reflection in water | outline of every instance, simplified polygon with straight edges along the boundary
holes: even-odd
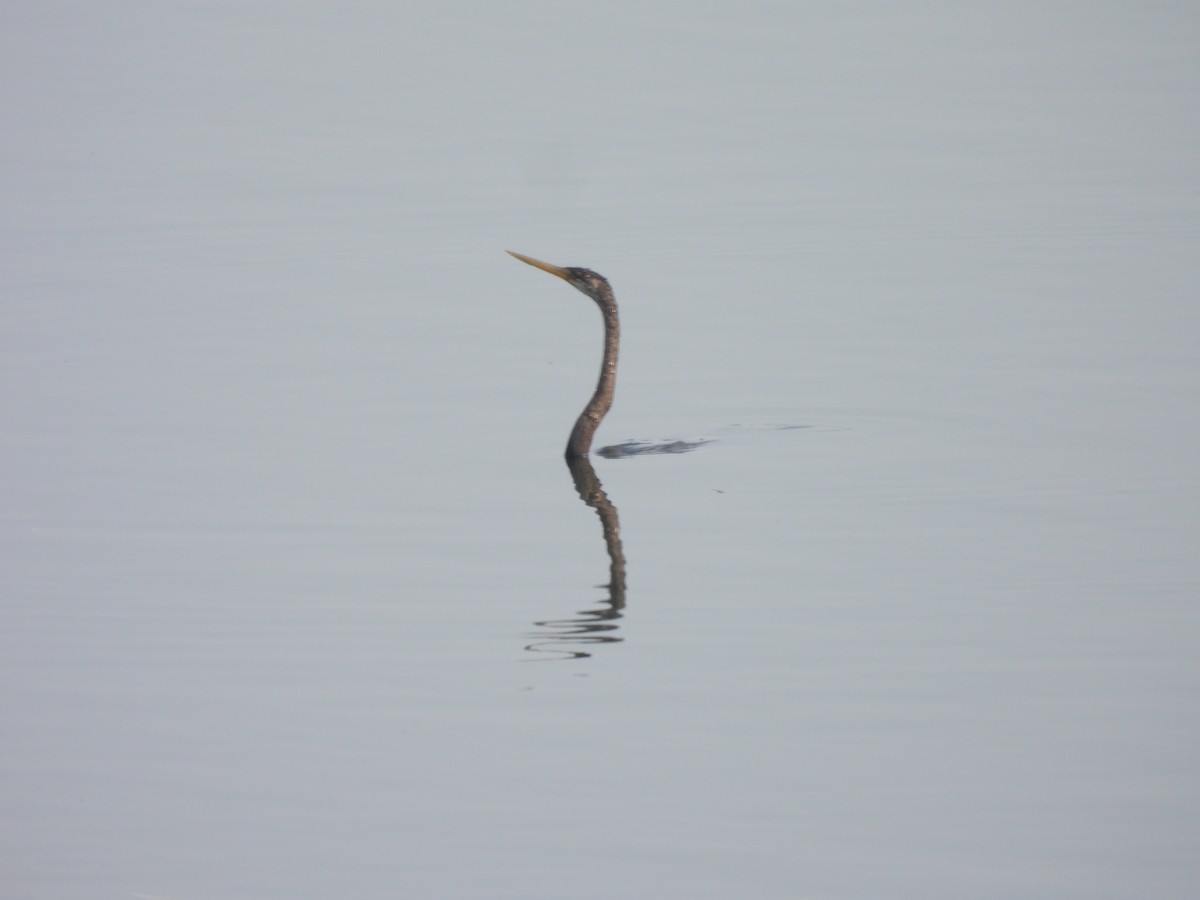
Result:
[[[580,648],[587,645],[619,642],[624,640],[616,634],[625,604],[625,560],[621,545],[617,510],[608,498],[587,457],[568,458],[567,462],[576,490],[583,501],[596,511],[601,521],[606,548],[610,562],[608,583],[600,586],[607,590],[609,598],[601,605],[592,609],[582,610],[570,618],[538,621],[534,623],[542,631],[534,632],[536,640],[525,648],[531,652],[553,654],[543,658],[568,659],[588,657],[592,654]]]

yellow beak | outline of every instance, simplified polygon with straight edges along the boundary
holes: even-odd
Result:
[[[569,280],[569,275],[566,269],[511,251],[506,251],[512,256],[523,262],[561,278],[565,280]]]

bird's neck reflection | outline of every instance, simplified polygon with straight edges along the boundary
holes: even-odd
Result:
[[[624,639],[616,635],[626,599],[625,560],[621,544],[618,512],[606,494],[588,458],[568,456],[566,461],[576,490],[585,504],[596,511],[601,522],[606,549],[609,559],[609,578],[607,584],[598,585],[608,592],[608,598],[597,607],[580,611],[570,618],[538,621],[534,623],[539,630],[532,635],[536,639],[526,647],[527,651],[545,655],[540,659],[572,659],[592,656],[584,647],[592,645],[619,642]]]

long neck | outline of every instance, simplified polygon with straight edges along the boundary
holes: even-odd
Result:
[[[605,336],[603,357],[596,391],[576,422],[570,436],[565,455],[569,458],[582,458],[588,455],[595,431],[612,404],[615,385],[619,340],[619,323],[616,301],[610,295],[598,301],[603,316]]]

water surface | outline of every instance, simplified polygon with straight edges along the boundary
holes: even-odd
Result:
[[[889,5],[696,7],[313,5],[257,2],[187,8],[39,6],[8,13],[4,87],[3,338],[3,877],[6,897],[156,897],[1133,897],[1185,895],[1197,877],[1198,404],[1196,284],[1200,275],[1196,15],[1185,6],[941,8],[917,16]],[[605,273],[617,289],[624,332],[616,405],[596,443],[710,441],[692,452],[591,460],[596,484],[565,466],[560,452],[600,362],[600,319],[585,297],[505,256],[506,248]]]

